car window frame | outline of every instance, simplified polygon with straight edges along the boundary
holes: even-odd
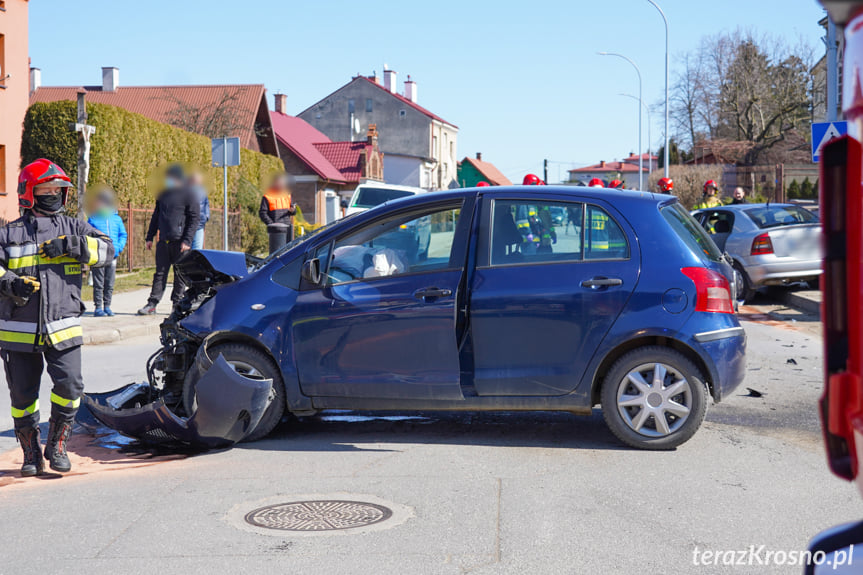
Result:
[[[305,291],[343,286],[362,282],[365,283],[402,277],[414,276],[463,269],[466,255],[470,225],[473,215],[474,198],[465,197],[442,200],[420,206],[414,206],[383,214],[372,220],[353,227],[340,234],[309,248],[304,257],[304,262],[313,259],[320,250],[329,245],[328,262],[321,262],[321,275],[327,277],[337,243],[366,229],[406,217],[414,219],[440,211],[455,209],[461,210],[454,232],[448,267],[399,274],[397,275],[362,278],[331,284],[312,285],[301,279],[300,291]]]
[[[477,241],[477,269],[491,269],[541,265],[567,265],[585,263],[629,261],[633,259],[632,239],[622,223],[623,218],[612,213],[609,207],[585,197],[562,197],[554,195],[532,196],[514,195],[483,196],[483,206]],[[581,204],[581,214],[582,237],[581,246],[581,259],[569,259],[553,261],[527,261],[493,265],[491,257],[492,242],[491,238],[494,209],[496,200],[512,202],[527,202],[565,204]],[[592,206],[601,210],[616,224],[621,231],[626,242],[626,257],[620,258],[600,258],[586,259],[584,237],[588,206]]]

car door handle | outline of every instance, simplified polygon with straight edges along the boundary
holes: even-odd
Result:
[[[451,296],[453,292],[449,289],[433,287],[419,289],[414,293],[414,297],[418,299],[428,300],[429,299],[434,299]]]
[[[598,276],[581,282],[581,286],[593,289],[596,289],[602,287],[617,286],[622,285],[623,281],[619,278],[610,278]]]

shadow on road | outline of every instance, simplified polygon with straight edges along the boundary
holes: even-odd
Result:
[[[379,449],[378,444],[425,444],[609,450],[628,450],[610,433],[597,409],[591,416],[579,416],[562,412],[496,412],[492,413],[430,412],[374,412],[328,411],[311,417],[291,418],[281,423],[266,440],[248,444],[239,444],[240,448],[279,451],[390,451],[393,449]]]

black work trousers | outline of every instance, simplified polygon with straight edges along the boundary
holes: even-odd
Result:
[[[147,302],[152,305],[158,304],[162,298],[167,284],[167,277],[170,269],[182,255],[182,243],[179,239],[175,241],[160,241],[156,243],[155,250],[156,270],[154,274],[152,287],[150,295]],[[185,290],[185,284],[177,277],[175,273],[171,298],[172,302],[176,303],[181,299]]]
[[[51,420],[72,423],[79,407],[84,387],[81,362],[81,345],[60,351],[48,346],[41,352],[21,352],[4,350],[0,352],[4,361],[7,384],[10,390],[13,420],[16,429],[37,426],[40,420],[39,403],[39,393],[42,374],[46,363],[48,373],[53,383],[51,398]]]

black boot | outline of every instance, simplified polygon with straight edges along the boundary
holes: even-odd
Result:
[[[21,469],[21,473],[22,477],[28,477],[42,474],[44,470],[44,460],[41,452],[40,439],[40,432],[38,426],[15,429],[15,433],[23,451],[24,457],[24,462]]]
[[[44,453],[45,457],[49,462],[50,468],[56,471],[64,473],[71,470],[71,464],[67,454],[67,442],[71,433],[72,427],[71,422],[58,421],[51,419],[50,421],[49,434]]]

